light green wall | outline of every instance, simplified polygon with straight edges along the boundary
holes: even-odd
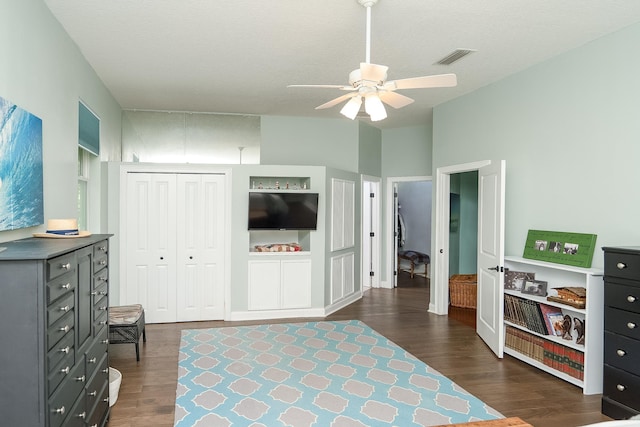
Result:
[[[261,120],[261,135],[260,164],[267,165],[304,165],[325,166],[349,171],[358,172],[358,122],[347,120],[343,118],[331,119],[307,118],[272,116],[263,116]]]
[[[100,117],[101,160],[120,160],[120,125],[121,109],[79,51],[41,0],[2,1],[0,3],[0,39],[2,43],[2,60],[0,64],[0,96],[14,103],[42,119],[43,127],[44,195],[44,219],[77,217],[77,155],[78,133],[78,103],[80,99]],[[101,178],[98,159],[96,159],[93,180],[95,197],[91,200],[89,224],[90,232],[106,232],[100,217],[106,214],[106,208],[98,194]],[[31,236],[36,228],[0,233],[0,242]]]
[[[382,130],[382,176],[387,177],[418,176],[431,176],[432,128],[430,124],[420,126],[386,129]]]
[[[361,122],[359,124],[359,147],[358,172],[365,175],[381,177],[382,171],[382,135],[380,130]]]
[[[640,23],[602,38],[462,97],[436,107],[434,111],[433,168],[487,159],[506,159],[506,238],[505,255],[521,255],[528,229],[537,229],[598,234],[597,247],[593,261],[593,267],[603,267],[601,245],[636,245],[640,243],[640,228],[636,226],[640,213],[640,198],[636,195],[640,184],[640,122],[638,116],[640,106],[640,56],[628,54],[635,51],[640,41]]]

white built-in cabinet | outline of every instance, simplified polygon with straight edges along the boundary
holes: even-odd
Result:
[[[224,315],[224,252],[225,174],[173,173],[148,173],[128,172],[126,180],[126,200],[122,242],[123,254],[122,258],[125,283],[121,284],[121,304],[142,304],[145,308],[146,321],[150,323],[222,319]]]
[[[251,256],[256,259],[249,259],[248,264],[249,298],[249,310],[268,310],[309,308],[311,304],[311,260],[308,255],[282,255],[260,254]]]

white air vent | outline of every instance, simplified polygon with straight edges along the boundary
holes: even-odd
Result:
[[[450,65],[455,62],[461,59],[471,53],[476,52],[476,50],[470,49],[465,49],[459,48],[440,60],[435,63],[441,65]]]

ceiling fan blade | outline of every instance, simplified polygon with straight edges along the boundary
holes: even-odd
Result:
[[[368,63],[361,63],[360,65],[361,79],[376,82],[381,82],[386,80],[388,67],[387,66]]]
[[[327,88],[334,89],[347,90],[351,90],[355,89],[351,86],[339,85],[287,85],[288,88]]]
[[[380,91],[378,94],[381,100],[385,103],[396,109],[398,109],[408,105],[414,102],[413,99],[395,92],[385,91]]]
[[[388,82],[384,84],[384,88],[388,90],[405,89],[435,88],[440,87],[452,87],[457,85],[457,79],[455,74],[442,74],[440,75],[434,75],[419,77],[403,79]]]
[[[332,107],[338,104],[343,101],[358,95],[357,91],[352,93],[346,94],[331,100],[315,108],[316,110],[320,109],[324,109]]]

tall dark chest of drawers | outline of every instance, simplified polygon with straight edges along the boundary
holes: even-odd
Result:
[[[0,243],[0,273],[0,398],[0,424],[9,426],[56,427],[92,426],[104,427],[109,413],[108,336],[108,284],[109,235],[93,235],[88,237],[55,239],[32,238]]]
[[[604,358],[602,412],[606,415],[616,419],[623,419],[640,413],[640,247],[604,247],[605,268],[604,346]]]

